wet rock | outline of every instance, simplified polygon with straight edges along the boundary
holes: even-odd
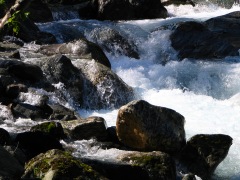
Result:
[[[117,134],[120,141],[127,146],[139,150],[148,151],[157,150],[165,152],[172,154],[177,153],[182,149],[186,142],[185,137],[184,123],[185,121],[183,116],[175,111],[164,107],[156,106],[152,105],[145,101],[141,100],[137,101],[133,101],[124,106],[122,106],[119,110],[116,125]]]
[[[138,59],[140,58],[138,53],[137,46],[131,42],[127,39],[123,37],[120,33],[113,29],[104,27],[106,28],[97,28],[92,31],[89,36],[90,36],[92,40],[101,46],[106,51],[114,55],[125,55],[132,58]]]
[[[54,138],[53,137],[42,132],[36,131],[38,132],[25,132],[17,134],[17,135],[14,141],[16,142],[14,143],[18,144],[18,147],[24,151],[26,156],[28,160],[41,153],[43,153],[49,150],[54,149],[58,149],[62,150],[63,149],[62,146],[59,141]]]
[[[78,119],[79,118],[75,115],[74,111],[71,110],[63,106],[58,104],[53,104],[55,105],[49,105],[53,111],[53,112],[50,117],[49,119],[52,120],[60,120],[64,121],[62,120],[66,121]]]
[[[184,175],[182,179],[183,180],[197,180],[195,175],[191,173]]]
[[[125,1],[111,0],[105,1],[103,0],[96,0],[97,8],[98,6],[97,18],[101,20],[122,20],[143,19],[165,18],[167,17],[167,11],[163,6],[159,0],[141,0],[143,1],[137,0],[130,1],[126,0]],[[151,11],[148,10],[151,9]]]
[[[63,55],[57,55],[46,59],[46,61],[43,61],[41,67],[43,71],[46,75],[46,78],[52,83],[56,84],[60,82],[64,84],[64,87],[75,101],[80,104],[82,103],[83,83],[83,78],[76,67],[73,66],[70,59]]]
[[[22,165],[6,150],[1,146],[0,147],[0,177],[4,179],[20,179],[20,178],[24,171],[24,169]]]
[[[52,113],[53,112],[51,108],[50,107],[46,105],[47,106],[41,106],[41,107],[28,104],[24,103],[12,103],[10,107],[13,115],[14,115],[15,118],[29,118],[33,120],[37,120],[48,119]]]
[[[4,130],[6,129],[0,128],[0,144],[1,146],[8,145],[12,142],[11,141],[10,134],[9,135],[8,131]]]
[[[180,24],[174,31],[170,36],[171,42],[173,48],[178,51],[178,57],[181,59],[187,58],[202,59],[211,59],[222,58],[228,56],[236,56],[240,53],[238,53],[238,48],[234,47],[231,43],[222,37],[221,33],[214,31],[211,30],[203,24],[198,22],[194,22],[193,21],[189,22],[185,22]]]
[[[182,166],[180,169],[181,172],[190,173],[196,174],[197,175],[203,179],[210,179],[211,175],[212,175],[216,168],[224,159],[227,156],[229,149],[232,144],[232,139],[230,136],[221,134],[214,134],[210,135],[201,134],[193,136],[189,141],[188,141],[186,146],[184,147],[179,156],[179,160]]]
[[[104,141],[107,140],[108,136],[108,134],[106,128],[106,123],[104,119],[100,117],[90,117],[86,119],[75,120],[69,121],[62,121],[61,123],[66,133],[70,138],[79,140],[86,139],[88,140],[92,138],[95,138],[100,141]]]
[[[39,81],[43,79],[43,74],[42,70],[38,66],[25,63],[22,62],[17,60],[10,60],[0,59],[0,68],[2,68],[6,70],[9,74],[14,76],[23,80],[31,81],[34,82]]]
[[[27,92],[28,90],[26,86],[22,84],[11,84],[7,86],[6,89],[6,94],[9,98],[13,99],[17,98],[20,92]]]
[[[195,4],[196,0],[192,1],[193,0],[168,0],[161,3],[165,6],[167,6],[172,4],[177,5],[185,5],[189,4],[193,6],[195,6]]]
[[[40,124],[39,124],[32,127],[31,127],[30,131],[32,132],[36,132],[39,131],[46,134],[51,136],[55,138],[56,139],[60,139],[58,140],[66,138],[66,136],[63,130],[63,128],[61,124],[62,123],[56,122],[45,122]]]
[[[94,60],[90,61],[82,59],[73,61],[73,64],[83,73],[84,79],[84,84],[85,82],[83,94],[84,100],[83,107],[91,109],[117,108],[124,104],[128,103],[130,101],[134,98],[134,94],[133,89],[129,86],[110,69],[103,65],[98,63]]]
[[[59,54],[63,54],[72,59],[87,59],[91,60],[93,59],[98,62],[110,68],[111,68],[111,65],[108,59],[102,50],[99,46],[87,40],[82,38],[72,42],[67,43],[50,45],[42,46],[39,51],[40,52],[43,54],[50,55]]]
[[[16,146],[10,145],[8,146],[4,146],[4,150],[5,149],[20,163],[23,167],[27,161],[27,158],[23,151]]]
[[[51,179],[83,179],[100,180],[107,179],[103,177],[89,166],[76,159],[68,153],[63,151],[57,150],[52,150],[48,151],[44,154],[41,154],[35,157],[28,162],[25,167],[25,172],[23,176],[23,178],[27,178],[26,179],[30,178]]]

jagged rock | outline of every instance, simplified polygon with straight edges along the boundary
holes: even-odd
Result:
[[[50,45],[46,45],[41,47],[39,51],[40,52],[46,55],[63,54],[72,59],[87,59],[91,60],[93,59],[98,62],[110,68],[111,68],[111,65],[108,59],[102,50],[99,46],[83,38],[67,43]]]
[[[122,20],[143,19],[165,18],[167,17],[167,11],[163,6],[159,0],[130,0],[124,0],[120,1],[116,0],[110,0],[106,1],[102,0],[95,0],[95,5],[96,3],[98,8],[97,11],[97,18],[101,20]]]
[[[192,173],[197,175],[203,179],[210,179],[211,175],[212,175],[216,168],[221,162],[226,157],[230,147],[232,144],[232,139],[230,136],[221,134],[214,134],[210,135],[202,134],[198,134],[189,139],[186,145],[181,152],[179,156],[179,161],[181,164],[179,171],[187,173]]]
[[[137,48],[135,44],[124,37],[118,32],[116,30],[109,28],[106,27],[102,28],[95,28],[89,35],[93,41],[100,45],[104,50],[114,55],[125,55],[132,58],[138,59],[140,58],[138,52]]]
[[[22,178],[26,178],[26,179],[30,178],[51,179],[77,179],[96,180],[100,180],[107,179],[105,178],[95,171],[89,166],[83,163],[72,156],[68,153],[63,151],[57,150],[52,150],[48,151],[44,154],[41,154],[35,157],[28,162],[25,167],[25,172]]]
[[[177,153],[181,150],[186,143],[185,136],[184,123],[185,121],[183,116],[175,111],[164,107],[156,106],[152,105],[147,102],[142,100],[133,101],[124,106],[122,106],[119,110],[116,125],[116,129],[119,140],[124,144],[129,147],[139,150],[148,151],[157,150],[165,152],[172,154]]]
[[[71,121],[62,121],[61,123],[66,133],[70,138],[80,140],[85,139],[89,140],[87,139],[95,138],[101,141],[107,140],[108,136],[108,134],[106,128],[106,123],[104,119],[100,117],[90,117],[86,119],[73,120]]]
[[[228,41],[221,36],[221,32],[212,31],[210,30],[202,23],[190,21],[191,22],[186,22],[179,24],[179,25],[170,36],[171,42],[173,48],[178,51],[178,57],[181,59],[187,58],[202,59],[211,59],[222,58],[228,56],[236,56],[240,53],[238,53],[238,48],[235,47]]]
[[[17,135],[14,141],[16,142],[14,143],[18,144],[18,147],[24,151],[26,156],[28,160],[41,153],[43,153],[51,149],[58,149],[62,150],[63,149],[62,146],[59,141],[54,138],[53,137],[42,132],[36,131],[38,132],[25,132],[17,134]]]
[[[83,93],[84,99],[83,107],[91,109],[116,108],[117,108],[124,104],[125,104],[132,100],[134,97],[133,89],[120,79],[117,75],[104,65],[100,64],[95,61],[90,61],[82,59],[73,61],[73,63],[83,74],[85,79],[84,82],[85,84]]]
[[[1,146],[0,147],[0,178],[7,179],[20,179],[20,178],[24,171],[24,169],[22,165],[6,150]]]
[[[61,124],[62,123],[56,122],[45,122],[40,124],[39,124],[31,127],[30,131],[33,132],[35,132],[39,131],[51,136],[57,139],[62,139],[66,138],[66,136],[63,130],[63,128]]]
[[[1,146],[8,145],[10,144],[11,140],[10,136],[8,132],[9,131],[4,130],[6,129],[0,128],[0,144]]]
[[[41,62],[42,64],[41,68],[46,75],[46,77],[51,83],[55,83],[55,84],[60,82],[64,84],[64,89],[66,89],[71,96],[77,103],[81,104],[82,102],[83,94],[82,96],[83,86],[83,78],[80,73],[78,69],[74,67],[70,59],[63,55],[58,55],[51,57],[46,59],[46,60]]]

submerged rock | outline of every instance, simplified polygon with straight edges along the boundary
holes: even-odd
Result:
[[[26,179],[30,178],[51,179],[77,179],[96,180],[100,180],[107,179],[105,178],[95,171],[89,166],[76,159],[68,153],[63,151],[54,149],[54,150],[47,151],[45,154],[40,154],[32,159],[26,164],[25,168],[25,172],[22,178]]]
[[[183,116],[175,111],[164,107],[156,106],[152,105],[145,101],[141,100],[137,101],[133,101],[124,106],[122,106],[119,110],[116,125],[117,134],[120,141],[127,146],[136,149],[140,150],[147,151],[157,150],[173,154],[179,152],[183,147],[186,143],[185,136],[184,123],[185,121]]]
[[[230,136],[221,134],[214,134],[210,135],[202,134],[201,134],[193,136],[190,140],[189,139],[186,146],[184,147],[179,156],[179,161],[181,165],[181,167],[179,167],[179,171],[183,172],[184,173],[192,173],[197,175],[203,179],[210,179],[211,175],[212,175],[216,168],[223,160],[226,157],[230,147],[232,144],[232,139]]]
[[[78,140],[86,139],[88,140],[92,138],[96,138],[98,140],[102,141],[107,140],[108,136],[107,130],[106,127],[106,123],[104,119],[100,117],[90,117],[86,119],[75,120],[69,121],[62,121],[61,123],[66,133],[70,138]]]

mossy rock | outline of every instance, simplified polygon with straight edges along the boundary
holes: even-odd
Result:
[[[30,178],[51,179],[75,179],[94,180],[105,179],[105,178],[95,171],[89,166],[74,158],[70,153],[59,150],[54,149],[49,151],[44,154],[41,154],[35,157],[28,162],[25,166],[25,172],[22,178]]]

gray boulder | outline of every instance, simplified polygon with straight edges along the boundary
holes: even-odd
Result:
[[[119,109],[116,126],[117,135],[120,141],[127,146],[138,150],[147,151],[157,150],[165,152],[172,154],[177,153],[181,150],[186,143],[185,136],[184,123],[185,121],[183,116],[175,111],[167,108],[152,105],[147,102],[142,100],[133,101],[124,106]]]

